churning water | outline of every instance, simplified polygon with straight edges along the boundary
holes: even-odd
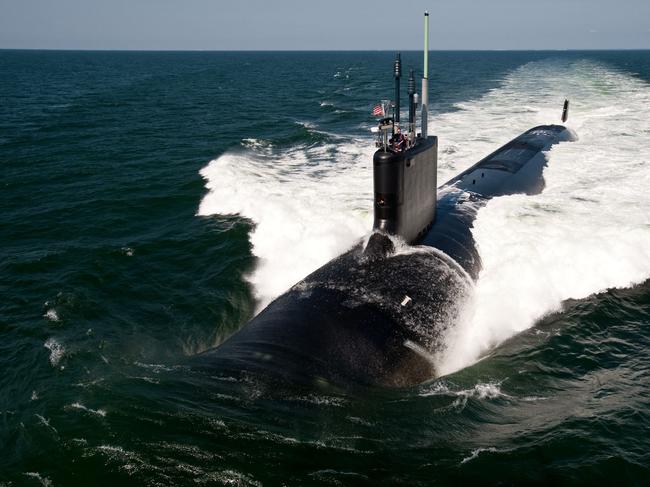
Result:
[[[0,485],[132,485],[423,484],[475,481],[483,483],[645,483],[649,477],[650,385],[650,191],[650,52],[434,53],[432,59],[430,129],[440,137],[438,182],[447,180],[532,125],[558,122],[564,97],[572,101],[569,125],[580,139],[549,150],[543,194],[497,198],[480,210],[473,231],[484,267],[446,341],[448,350],[438,365],[446,376],[410,390],[364,392],[360,396],[322,389],[283,391],[254,378],[240,383],[192,370],[185,359],[222,341],[285,289],[368,235],[371,224],[371,105],[391,93],[391,53],[82,53],[0,51],[0,158],[3,167],[0,344]],[[419,66],[419,53],[405,53],[404,64]]]

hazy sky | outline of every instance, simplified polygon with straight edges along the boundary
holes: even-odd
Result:
[[[345,49],[421,49],[421,14],[427,8],[431,13],[431,49],[563,49],[650,48],[650,0],[372,0],[232,0],[0,0],[0,48],[103,49],[203,49],[207,50],[298,49],[340,50]]]

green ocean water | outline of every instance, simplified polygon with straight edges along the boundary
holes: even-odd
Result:
[[[193,370],[191,357],[223,341],[304,271],[291,256],[317,264],[327,262],[336,245],[325,248],[303,242],[322,242],[323,214],[339,232],[332,240],[342,247],[360,236],[338,224],[341,214],[352,228],[364,228],[371,211],[371,107],[391,94],[391,52],[98,52],[0,51],[0,162],[2,169],[0,242],[0,485],[460,485],[650,485],[650,221],[647,216],[650,149],[650,52],[432,52],[431,127],[441,138],[441,172],[451,176],[546,116],[546,101],[572,96],[580,144],[549,156],[548,200],[532,200],[526,214],[509,214],[491,240],[501,242],[503,253],[521,260],[521,272],[483,275],[478,282],[501,283],[498,307],[475,306],[495,330],[478,357],[463,359],[451,374],[412,389],[351,392],[277,388],[260,380],[240,381]],[[539,288],[526,281],[526,265],[542,260],[537,249],[522,250],[503,234],[525,234],[521,221],[536,217],[534,228],[554,228],[559,208],[572,227],[556,237],[556,253],[534,276]],[[487,271],[493,271],[485,228],[500,207],[492,207],[479,220]],[[501,326],[512,313],[514,300],[522,317],[516,326]],[[406,52],[403,63],[418,70],[420,53]],[[273,212],[261,213],[257,205],[272,202]]]

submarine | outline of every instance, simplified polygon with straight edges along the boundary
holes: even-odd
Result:
[[[539,194],[544,188],[543,170],[547,163],[544,152],[559,142],[574,140],[575,135],[563,125],[546,125],[534,127],[518,136],[438,188],[437,173],[438,138],[428,133],[428,13],[424,15],[425,43],[421,98],[417,95],[413,70],[409,74],[407,85],[408,103],[408,122],[402,127],[400,115],[401,56],[397,54],[393,67],[395,87],[394,101],[376,107],[373,114],[382,117],[375,128],[377,149],[373,156],[374,222],[370,235],[299,282],[272,302],[225,342],[194,357],[194,367],[231,374],[259,374],[298,384],[346,386],[410,387],[437,377],[437,365],[446,346],[446,336],[457,322],[481,269],[481,261],[472,234],[472,225],[478,211],[492,198],[516,194]],[[562,122],[567,121],[569,102],[565,100]],[[416,113],[421,110],[420,131],[416,129]]]

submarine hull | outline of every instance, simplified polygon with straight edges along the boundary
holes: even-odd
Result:
[[[221,360],[227,362],[229,369],[255,370],[284,377],[294,382],[326,381],[337,384],[349,383],[398,387],[419,383],[435,376],[435,357],[433,351],[442,349],[440,341],[471,287],[470,278],[455,261],[433,248],[404,249],[384,258],[379,265],[364,253],[363,245],[359,245],[319,269],[274,301],[238,333],[220,347],[204,353],[202,359],[213,364]]]
[[[354,384],[402,387],[414,385],[436,377],[436,362],[444,350],[447,331],[454,325],[480,271],[480,259],[470,231],[477,212],[491,197],[519,193],[536,194],[544,188],[543,169],[546,164],[545,152],[555,143],[574,138],[563,126],[537,126],[513,140],[439,188],[434,219],[427,232],[406,244],[381,232],[373,233],[367,245],[363,242],[323,266],[280,296],[222,345],[195,357],[195,366],[221,369],[225,372],[247,371],[280,377],[292,382],[341,385]],[[381,250],[368,251],[373,246]]]
[[[525,194],[532,195],[541,193],[545,186],[543,171],[547,164],[545,152],[557,143],[575,140],[577,135],[562,125],[545,125],[532,128],[520,135],[447,182],[438,189],[437,208],[436,219],[430,231],[421,239],[414,243],[439,249],[457,261],[475,281],[482,267],[472,234],[472,226],[478,210],[494,197],[516,194]]]

